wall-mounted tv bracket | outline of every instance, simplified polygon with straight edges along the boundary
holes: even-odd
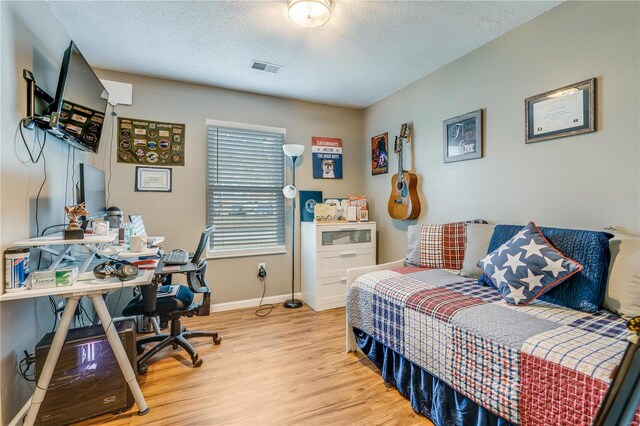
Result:
[[[23,77],[27,82],[27,99],[26,116],[31,118],[24,121],[23,124],[25,128],[33,129],[35,125],[35,121],[40,121],[44,122],[48,121],[48,118],[41,116],[36,116],[35,106],[36,98],[42,100],[47,106],[47,111],[49,106],[55,99],[47,93],[41,88],[37,84],[31,71],[23,68]]]

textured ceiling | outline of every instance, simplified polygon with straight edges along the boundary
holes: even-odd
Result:
[[[557,5],[559,1],[458,1],[333,1],[331,19],[322,27],[309,29],[296,26],[287,18],[287,1],[235,1],[183,2],[149,1],[85,1],[75,2],[49,1],[51,8],[91,64],[96,67],[199,83],[246,91],[353,107],[366,107],[425,75],[456,59]],[[278,74],[271,74],[250,69],[252,59],[284,66]]]

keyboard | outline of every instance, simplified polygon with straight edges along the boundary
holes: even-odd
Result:
[[[188,253],[184,250],[180,249],[176,249],[171,251],[166,254],[163,260],[164,264],[169,265],[183,265],[188,263],[189,257]]]

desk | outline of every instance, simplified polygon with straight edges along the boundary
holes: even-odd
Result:
[[[85,272],[94,258],[96,254],[100,254],[99,249],[99,245],[113,242],[118,237],[117,232],[104,236],[100,236],[91,234],[86,234],[84,239],[69,239],[65,240],[62,233],[57,233],[41,237],[33,238],[16,242],[14,245],[20,247],[36,247],[48,253],[54,254],[56,256],[48,270],[55,270],[63,260],[76,260],[69,253],[74,246],[85,246],[89,251],[88,255],[79,269],[80,272]],[[49,247],[54,245],[63,245],[62,251],[56,251]]]
[[[29,426],[34,424],[39,410],[44,398],[64,343],[79,300],[84,296],[88,296],[92,302],[123,375],[133,395],[139,410],[138,415],[145,415],[149,409],[136,379],[136,375],[130,364],[115,327],[112,326],[112,319],[102,296],[106,292],[123,288],[150,284],[156,271],[150,270],[143,270],[135,280],[121,282],[116,279],[96,280],[91,273],[80,274],[80,280],[71,286],[19,291],[0,295],[0,302],[54,295],[67,298],[58,329],[55,334],[34,393],[24,424]]]

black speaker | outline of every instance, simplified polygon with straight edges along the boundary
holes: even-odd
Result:
[[[101,325],[73,329],[69,331],[44,400],[37,417],[36,424],[43,425],[64,425],[106,413],[115,413],[125,411],[133,406],[134,400]],[[134,320],[115,321],[110,327],[115,327],[124,346],[130,363],[134,371],[136,359],[136,338]],[[50,333],[43,337],[36,347],[36,380],[38,380],[51,344],[54,334]]]

